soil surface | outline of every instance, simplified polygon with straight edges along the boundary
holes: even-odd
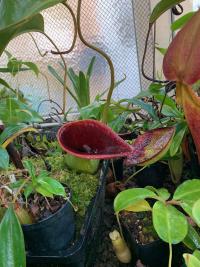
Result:
[[[105,199],[104,213],[102,229],[102,235],[100,243],[101,244],[97,252],[97,256],[96,261],[94,265],[94,267],[134,267],[132,263],[128,264],[126,264],[120,263],[115,254],[109,237],[109,233],[115,229],[119,230],[115,215],[114,216],[113,204],[113,200],[109,199]],[[135,267],[146,267],[139,261],[138,261]]]
[[[55,213],[60,209],[61,209],[66,202],[67,200],[60,196],[56,196],[53,198],[48,198],[36,193],[31,196],[28,201],[28,210],[29,212],[32,216],[34,220],[34,222],[38,222],[42,220],[47,218]],[[67,197],[70,197],[69,188],[67,187],[65,187],[65,189]]]

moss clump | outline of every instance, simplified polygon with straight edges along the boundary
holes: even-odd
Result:
[[[82,217],[85,215],[85,212],[90,202],[92,197],[94,196],[97,189],[98,183],[98,173],[95,175],[84,173],[77,173],[74,171],[68,169],[64,162],[64,156],[60,152],[56,152],[49,155],[44,158],[51,166],[51,170],[50,174],[52,178],[56,178],[61,182],[67,184],[71,188],[72,192],[72,204],[78,208],[77,214]],[[45,165],[43,160],[39,157],[40,158],[29,158],[33,163],[38,172],[42,169],[45,169]]]

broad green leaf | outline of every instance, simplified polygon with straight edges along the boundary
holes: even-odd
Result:
[[[0,148],[0,170],[2,169],[4,170],[8,168],[9,164],[9,156],[7,150],[1,147]]]
[[[34,187],[35,191],[45,197],[48,197],[53,198],[53,193],[49,192],[46,188],[46,184],[45,183],[43,184],[36,184],[38,185]]]
[[[19,24],[19,22],[26,20],[42,11],[43,10],[59,3],[63,1],[61,0],[28,0],[24,1],[18,0],[1,0],[0,5],[0,15],[1,19],[0,24],[0,31],[6,29],[11,28],[12,24],[13,25]]]
[[[190,12],[186,14],[183,16],[182,16],[178,19],[174,21],[171,25],[171,30],[174,31],[181,29],[191,18],[196,12],[192,11],[193,12]]]
[[[21,123],[41,122],[43,120],[41,116],[35,111],[28,106],[28,105],[17,99],[13,97],[14,98],[11,97],[4,99],[1,100],[0,111],[0,117],[3,122],[6,126]]]
[[[153,209],[153,224],[156,231],[160,238],[164,241],[171,244],[177,244],[183,240],[187,234],[188,228],[188,224],[186,219],[184,215],[173,206],[164,204],[163,202],[158,201],[154,204]]]
[[[161,0],[154,8],[150,17],[150,21],[149,19],[150,24],[154,23],[162,14],[174,6],[184,1],[185,0]]]
[[[200,251],[199,250],[195,250],[193,254],[199,261],[200,259]]]
[[[195,256],[190,254],[184,253],[183,255],[185,262],[187,266],[188,267],[199,267],[200,265],[200,260],[196,259],[198,258],[196,257]]]
[[[130,206],[125,209],[126,211],[137,212],[151,211],[152,209],[149,204],[146,200],[141,200],[139,201],[134,204]]]
[[[128,189],[119,193],[116,197],[114,201],[114,209],[116,213],[117,213],[128,208],[129,207],[139,202],[137,201],[143,200],[146,198],[152,198],[156,197],[156,194],[149,190],[145,189],[137,188],[133,188],[135,189]]]
[[[164,200],[165,200],[165,201],[169,199],[170,195],[170,194],[167,189],[163,188],[159,189],[157,189],[152,186],[146,186],[145,188],[149,190],[150,190],[155,193]]]
[[[188,129],[187,123],[185,122],[181,122],[179,123],[178,123],[176,128],[176,132],[169,150],[170,154],[171,157],[175,156],[179,149],[185,135]]]
[[[30,18],[30,20],[22,22],[16,25],[4,30],[0,31],[0,41],[1,39],[0,46],[0,57],[1,55],[10,41],[14,38],[21,34],[28,32],[43,32],[44,30],[44,23],[42,15],[38,14],[33,17]],[[0,4],[0,15],[1,13],[1,4],[5,1],[1,1]],[[2,21],[2,19],[0,22],[0,26]],[[22,1],[20,0],[21,2],[25,2],[23,1]],[[15,2],[19,2],[19,0],[18,0],[18,1]],[[13,1],[14,0],[10,1],[13,2]]]
[[[200,249],[200,237],[196,230],[189,224],[188,225],[188,232],[184,240],[183,241],[183,242],[188,248],[192,250],[199,249]]]
[[[192,216],[192,208],[195,202],[200,199],[200,180],[198,179],[191,179],[193,180],[188,180],[181,184],[176,190],[173,197],[174,200],[181,201],[181,205],[184,210],[191,216]]]
[[[65,190],[62,184],[58,181],[57,180],[47,176],[49,174],[45,172],[41,172],[41,173],[37,178],[37,183],[36,190],[38,191],[39,188],[45,189],[52,194],[61,196],[65,197],[66,195]]]
[[[200,228],[200,197],[199,200],[195,202],[193,207],[192,210],[192,214],[195,221],[198,225]]]
[[[14,212],[12,207],[11,207],[9,208],[8,208],[4,216],[0,225],[0,237],[1,241],[0,248],[0,266],[3,267],[26,267],[26,256],[25,251],[24,240],[22,231],[21,226]]]
[[[37,66],[37,65],[32,62],[22,62],[22,64],[27,66],[28,68],[29,66],[29,70],[32,70],[35,74],[37,77],[39,74],[39,70]]]
[[[167,189],[163,188],[159,189],[157,189],[157,193],[159,197],[160,196],[163,200],[168,200],[170,198],[170,194]]]

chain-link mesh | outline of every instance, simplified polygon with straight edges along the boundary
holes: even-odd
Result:
[[[114,64],[116,77],[116,81],[122,79],[126,74],[126,80],[115,90],[114,95],[115,99],[134,96],[147,85],[141,77],[140,70],[141,61],[148,24],[148,17],[150,10],[149,1],[145,0],[108,0],[84,0],[82,5],[81,18],[81,26],[84,37],[90,43],[104,50],[111,58]],[[39,103],[43,100],[50,98],[62,106],[62,86],[48,71],[47,66],[50,65],[57,69],[59,74],[63,77],[63,72],[62,67],[58,64],[61,60],[58,55],[53,55],[50,51],[55,49],[49,41],[41,34],[36,33],[32,33],[42,53],[49,51],[45,57],[41,57],[38,52],[34,43],[29,34],[25,34],[14,39],[9,45],[7,50],[16,57],[23,60],[33,61],[39,66],[41,73],[38,79],[33,73],[27,72],[21,72],[15,78],[6,76],[7,80],[15,87],[23,91],[32,101],[35,108],[37,108]],[[97,56],[91,81],[91,97],[93,100],[95,96],[109,87],[110,77],[108,65],[104,59],[95,52],[83,45],[78,38],[74,50],[69,54],[64,56],[68,67],[72,67],[77,72],[81,70],[85,71],[92,57]],[[74,31],[72,18],[65,6],[60,4],[43,12],[45,23],[45,31],[54,41],[61,51],[67,50],[71,45],[73,38]],[[150,71],[152,67],[152,50],[148,51],[146,66]],[[50,110],[50,104],[45,101],[40,110],[44,114],[48,114]],[[76,106],[69,94],[67,97],[67,108],[72,107],[76,110]],[[77,5],[77,1],[69,0],[68,3],[76,13]],[[69,88],[73,87],[68,80]],[[3,61],[6,62],[6,56]]]

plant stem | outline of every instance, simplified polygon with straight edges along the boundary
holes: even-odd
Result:
[[[173,205],[180,206],[181,202],[180,204],[180,201],[172,200],[166,201],[166,204],[169,205]]]
[[[113,159],[111,161],[113,173],[113,175],[116,183],[117,180],[114,166]]]
[[[123,239],[124,239],[123,233],[121,225],[119,218],[119,213],[116,213],[116,217],[119,228],[120,234]]]
[[[67,68],[65,60],[62,54],[59,54],[62,60],[64,67],[64,78],[63,93],[63,114],[65,113],[66,107],[66,96],[67,88],[66,84],[67,76]],[[41,32],[52,44],[58,52],[60,52],[59,48],[57,46],[54,42],[45,32]],[[69,89],[68,92],[70,93]]]
[[[40,50],[40,49],[35,39],[31,33],[28,33],[32,39],[40,56],[43,57],[49,52],[46,51],[43,55],[42,52]]]
[[[169,243],[169,258],[168,267],[171,267],[172,263],[172,245],[173,244]]]
[[[135,176],[142,171],[148,166],[146,165],[142,167],[142,168],[135,172],[125,180],[124,184],[126,184]]]
[[[68,4],[63,2],[62,4],[67,8],[71,15],[73,20],[74,28],[74,34],[72,43],[70,48],[66,51],[59,52],[55,51],[51,51],[52,54],[68,54],[74,49],[77,38],[77,29],[76,18],[74,13],[72,9]]]
[[[21,191],[24,186],[30,179],[30,177],[26,178],[28,179],[25,179],[19,188],[14,197],[13,202],[14,204],[16,201],[18,196],[21,192]]]
[[[107,97],[106,103],[104,108],[103,113],[102,121],[105,123],[107,123],[108,119],[108,111],[111,100],[112,94],[115,87],[115,76],[114,67],[112,61],[108,55],[105,52],[98,48],[93,45],[89,44],[84,38],[82,34],[81,27],[80,16],[81,18],[81,8],[82,0],[78,0],[77,17],[77,28],[79,37],[82,42],[88,47],[100,54],[107,62],[109,66],[110,70],[110,74],[111,78],[109,91]]]
[[[145,42],[145,46],[142,60],[142,65],[141,69],[143,77],[152,82],[157,83],[162,83],[160,84],[165,83],[163,84],[170,82],[166,80],[164,81],[159,80],[149,77],[147,76],[149,75],[146,75],[144,68],[146,55],[147,53],[148,42],[150,34],[153,24],[149,24],[149,28],[147,34]]]

